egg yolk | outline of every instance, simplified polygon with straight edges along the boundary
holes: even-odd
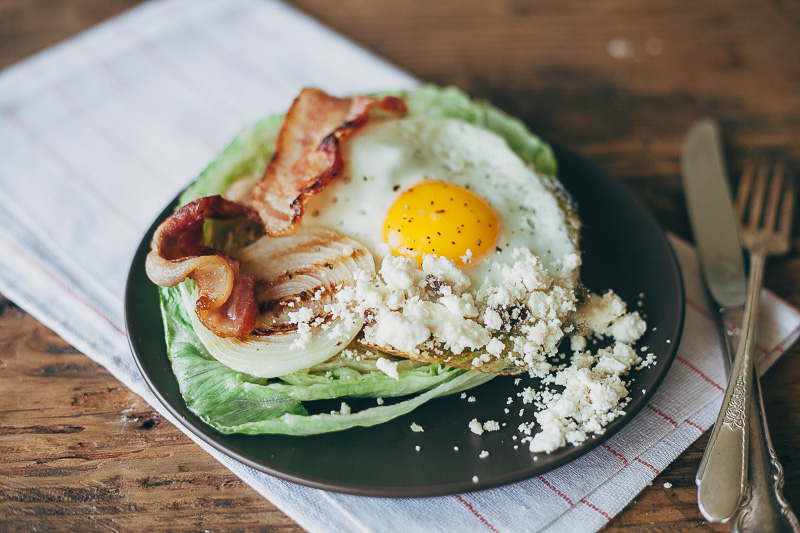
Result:
[[[447,257],[460,266],[474,262],[493,248],[498,234],[498,218],[492,208],[482,199],[467,189],[453,184],[436,181],[425,181],[403,192],[389,209],[383,228],[383,238],[394,254],[416,259],[421,265],[424,254],[429,254]]]

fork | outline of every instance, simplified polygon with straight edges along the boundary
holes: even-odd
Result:
[[[782,161],[773,166],[772,173],[763,162],[759,164],[749,163],[744,170],[738,191],[736,211],[741,223],[740,233],[743,246],[750,252],[750,272],[740,340],[737,347],[723,404],[711,435],[706,453],[701,462],[698,476],[702,478],[709,461],[730,460],[729,468],[739,471],[743,489],[748,479],[748,464],[752,452],[762,460],[754,462],[754,478],[748,486],[741,511],[734,525],[734,531],[800,531],[797,519],[780,492],[783,482],[782,470],[771,444],[764,417],[761,396],[753,360],[759,299],[767,256],[787,254],[790,247],[790,236],[795,199],[795,180],[785,178],[785,165]],[[749,451],[751,423],[760,424],[753,431],[763,437],[763,445]]]
[[[750,282],[754,312],[757,312],[759,294],[767,255],[784,255],[790,248],[790,237],[795,198],[795,183],[791,176],[786,180],[785,162],[779,161],[774,167],[768,193],[769,172],[766,163],[755,164],[751,158],[745,168],[737,195],[736,213],[742,223],[740,232],[743,246],[750,252]],[[751,471],[749,487],[733,527],[733,531],[788,531],[800,533],[800,524],[782,494],[783,470],[775,452],[769,435],[758,376],[753,372],[753,400],[757,404],[751,407],[751,418],[755,418],[753,432],[762,439],[749,454]],[[753,326],[753,343],[755,347],[755,331]],[[770,194],[766,204],[764,198],[766,194]],[[751,321],[757,322],[754,314]]]

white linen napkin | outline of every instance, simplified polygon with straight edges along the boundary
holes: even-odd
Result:
[[[140,377],[125,337],[123,317],[124,283],[133,253],[146,228],[162,209],[241,128],[270,113],[284,111],[303,86],[317,86],[339,95],[416,86],[416,80],[278,1],[163,0],[150,2],[0,73],[0,291],[100,364],[173,422]],[[509,531],[528,530],[592,531],[601,528],[714,422],[726,380],[721,350],[692,248],[673,239],[683,271],[687,297],[685,330],[676,361],[655,397],[637,417],[607,443],[570,464],[530,480],[482,492],[423,499],[380,499],[343,495],[304,487],[255,471],[198,442],[206,450],[303,527],[311,531]],[[764,372],[797,339],[800,316],[798,311],[764,290],[759,333],[759,369]]]

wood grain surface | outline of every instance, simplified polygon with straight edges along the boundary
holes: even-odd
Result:
[[[737,174],[751,150],[781,152],[800,162],[800,2],[732,0],[723,4],[686,1],[555,1],[410,0],[400,3],[383,0],[294,0],[295,6],[425,81],[457,85],[523,119],[535,131],[578,152],[624,181],[653,211],[666,229],[691,240],[678,169],[679,147],[688,125],[700,115],[713,115],[722,122],[731,173]],[[299,530],[297,525],[225,469],[105,371],[7,299],[0,297],[0,531]],[[0,69],[135,5],[138,0],[52,2],[43,0],[0,0]],[[607,531],[727,531],[728,527],[705,524],[697,509],[694,476],[707,439],[707,434],[685,452],[608,525]],[[795,346],[764,379],[765,402],[776,450],[786,469],[785,496],[800,511],[800,350]],[[766,285],[784,299],[800,307],[800,255],[795,251],[768,264]]]

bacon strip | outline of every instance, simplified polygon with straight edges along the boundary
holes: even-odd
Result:
[[[290,108],[277,139],[275,155],[261,180],[253,190],[252,202],[263,220],[267,235],[275,237],[293,234],[302,219],[305,204],[313,195],[321,190],[340,174],[344,164],[341,151],[341,141],[368,122],[370,110],[374,107],[394,113],[406,113],[407,109],[402,99],[390,96],[379,100],[360,96],[343,99],[333,97],[318,89],[304,89]]]
[[[197,283],[199,297],[196,306],[197,315],[205,326],[219,336],[223,337],[247,335],[253,329],[258,310],[255,300],[253,275],[239,273],[239,262],[205,246],[203,229],[206,219],[226,220],[244,218],[261,225],[260,217],[252,208],[226,200],[220,196],[209,196],[194,201],[180,208],[156,229],[145,264],[147,275],[155,284],[163,286],[174,286],[190,277]]]
[[[222,337],[243,336],[252,332],[258,312],[253,275],[240,273],[238,261],[204,245],[203,225],[207,219],[223,219],[246,218],[271,237],[291,235],[298,229],[308,199],[321,190],[340,174],[344,165],[340,143],[368,122],[371,109],[375,107],[391,113],[404,114],[407,110],[404,100],[392,96],[376,99],[360,96],[343,99],[333,97],[318,89],[303,89],[287,114],[276,141],[275,153],[262,179],[254,186],[250,200],[246,202],[231,201],[218,196],[201,198],[179,209],[158,227],[145,263],[148,276],[156,285],[173,286],[190,277],[197,283],[199,294],[195,312],[209,330]]]

